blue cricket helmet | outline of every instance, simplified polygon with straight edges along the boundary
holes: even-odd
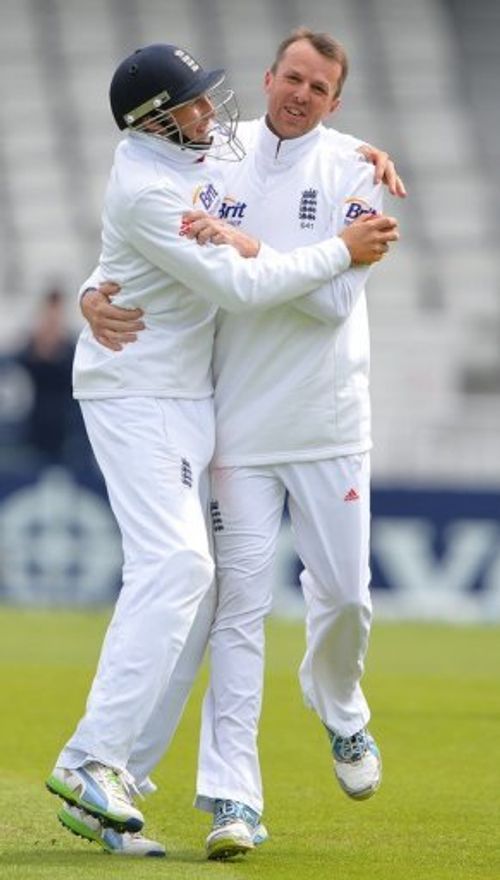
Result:
[[[118,127],[123,130],[136,124],[145,116],[154,110],[171,110],[197,97],[221,84],[225,77],[225,71],[221,69],[207,71],[184,49],[168,44],[153,44],[137,50],[119,64],[113,76],[110,87],[110,100],[112,112]]]

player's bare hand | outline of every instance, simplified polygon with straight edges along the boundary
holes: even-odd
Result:
[[[235,248],[242,257],[256,257],[260,248],[260,242],[256,239],[222,220],[197,211],[183,214],[181,232],[188,238],[195,239],[201,246],[209,242],[217,245],[227,244]]]
[[[98,289],[89,289],[81,299],[80,306],[82,313],[89,324],[95,338],[103,346],[114,351],[121,351],[124,345],[135,341],[138,333],[144,329],[144,323],[140,320],[143,314],[142,309],[126,309],[112,305],[111,298],[120,291],[120,286],[112,282],[103,282]]]
[[[399,240],[398,222],[395,218],[384,215],[372,215],[366,214],[344,229],[340,236],[348,248],[351,255],[352,265],[363,265],[370,264],[380,261],[387,252],[391,243]]]
[[[97,290],[105,296],[111,301],[113,297],[119,293],[121,289],[120,285],[118,283],[111,281],[104,281],[99,284]]]
[[[402,179],[398,173],[394,162],[388,153],[369,144],[364,144],[358,148],[358,152],[362,153],[365,158],[375,166],[375,174],[374,179],[376,183],[382,183],[386,185],[392,195],[403,198],[407,195],[406,188]]]

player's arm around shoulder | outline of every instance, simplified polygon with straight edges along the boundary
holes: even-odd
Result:
[[[260,243],[212,215],[200,210],[193,210],[188,200],[173,187],[150,187],[141,192],[135,201],[131,215],[130,239],[141,255],[167,275],[191,290],[195,290],[202,295],[219,294],[223,305],[226,297],[232,299],[230,275],[238,276],[239,258],[257,256]],[[227,248],[211,248],[213,244],[231,246]]]
[[[297,248],[286,254],[268,249],[256,259],[243,259],[235,247],[216,246],[210,241],[204,248],[185,234],[183,216],[190,206],[180,197],[162,200],[157,190],[149,190],[136,200],[130,232],[130,241],[138,253],[188,291],[194,291],[206,301],[231,311],[242,311],[254,308],[270,308],[298,297],[324,283],[349,264],[348,254],[337,237],[307,247]]]
[[[356,137],[331,128],[323,129],[324,150],[354,154],[358,162],[366,162],[372,169],[374,183],[383,183],[391,195],[403,198],[407,195],[406,187],[404,181],[398,172],[395,162],[387,151],[383,149]]]

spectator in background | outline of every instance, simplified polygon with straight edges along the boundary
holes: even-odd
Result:
[[[78,408],[73,405],[71,387],[72,365],[75,341],[67,320],[65,293],[55,285],[43,295],[29,338],[23,348],[14,355],[15,362],[26,370],[32,383],[33,401],[26,418],[25,440],[36,462],[42,464],[71,464],[79,460],[83,449],[88,449],[88,443]]]

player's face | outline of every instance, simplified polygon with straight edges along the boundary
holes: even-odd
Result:
[[[268,98],[267,105],[268,120],[276,134],[284,139],[294,138],[306,134],[337,109],[341,100],[335,97],[342,72],[341,65],[337,62],[323,56],[304,38],[291,44],[282,57],[275,72],[267,71],[265,77],[265,90]]]
[[[214,116],[214,107],[209,97],[205,93],[192,101],[182,106],[172,110],[171,114],[182,132],[184,140],[199,143],[206,143],[210,142],[210,134],[209,134]]]

